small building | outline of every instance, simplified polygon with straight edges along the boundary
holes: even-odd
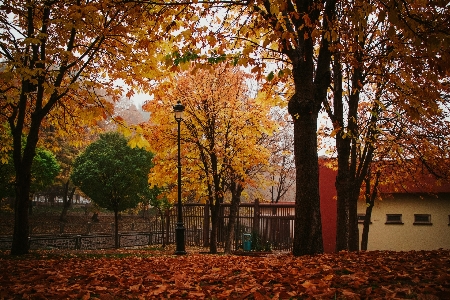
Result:
[[[450,183],[446,182],[438,183],[435,178],[425,172],[412,176],[413,180],[405,181],[399,186],[392,185],[380,187],[380,199],[375,201],[371,216],[371,222],[369,227],[368,250],[391,250],[398,251],[423,250],[450,249]],[[359,231],[361,235],[363,227],[362,223],[365,215],[366,205],[364,201],[359,201],[358,206]]]

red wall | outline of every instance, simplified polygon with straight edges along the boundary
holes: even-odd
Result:
[[[324,253],[330,253],[335,252],[336,238],[336,217],[337,213],[336,198],[336,194],[335,183],[337,172],[324,166],[322,162],[319,161],[319,178],[320,200],[321,209],[322,227],[322,232],[324,247]]]

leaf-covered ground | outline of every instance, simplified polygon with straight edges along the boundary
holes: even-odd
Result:
[[[7,252],[0,253],[0,299],[218,299],[431,299],[450,299],[450,250],[409,252],[372,252],[350,253],[344,252],[297,258],[287,254],[273,254],[263,257],[216,255],[193,253],[183,256],[177,256],[149,250],[110,250],[98,252],[64,252],[44,251],[34,252],[24,257],[10,257]]]

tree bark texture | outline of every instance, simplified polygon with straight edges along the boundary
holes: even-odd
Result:
[[[210,205],[211,211],[211,225],[210,246],[210,253],[213,254],[217,254],[217,234],[218,230],[219,218],[220,203],[218,203],[217,199],[216,199],[214,204]]]
[[[357,206],[359,187],[356,191],[357,184],[353,181],[344,178],[340,179],[339,174],[336,182],[337,200],[337,224],[336,247],[337,251],[345,250],[352,251],[359,251],[359,232],[357,216]]]
[[[232,181],[230,189],[232,194],[229,218],[227,231],[227,235],[225,243],[225,247],[224,252],[230,255],[232,247],[232,243],[235,237],[236,224],[240,201],[240,197],[243,190],[244,189],[242,185],[234,181]]]
[[[375,200],[377,196],[377,192],[380,175],[382,173],[378,172],[376,175],[375,182],[371,190],[371,174],[370,169],[365,179],[366,189],[365,193],[366,207],[366,212],[364,220],[361,241],[361,250],[367,250],[368,246],[368,237],[369,233],[371,216],[374,205]]]
[[[322,230],[320,209],[319,182],[316,126],[317,128],[317,114],[311,113],[297,119],[294,124],[295,140],[294,144],[296,171],[296,197],[293,252],[294,256],[319,254],[323,252]]]
[[[29,244],[28,240],[29,236],[29,205],[31,205],[29,195],[30,195],[31,179],[31,168],[33,159],[35,155],[35,151],[38,139],[38,135],[40,120],[33,119],[27,139],[27,141],[22,155],[22,128],[12,125],[13,141],[14,144],[13,155],[16,179],[15,186],[15,201],[14,205],[15,213],[13,240],[11,250],[11,255],[18,255],[27,254],[29,250]]]

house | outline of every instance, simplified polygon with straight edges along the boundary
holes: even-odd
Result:
[[[375,202],[372,212],[369,228],[368,250],[393,250],[398,251],[443,249],[450,249],[450,182],[442,182],[439,186],[434,177],[420,170],[415,176],[408,176],[411,180],[380,187],[379,198]],[[329,167],[327,159],[319,159],[319,181],[323,244],[325,253],[335,252],[337,219],[337,200],[335,184],[337,170]],[[286,220],[283,228],[293,239],[294,227],[294,218],[295,186],[294,184],[283,201],[272,205],[277,207],[277,215],[285,215]],[[262,232],[268,235],[275,232],[270,220],[270,203],[261,204],[262,210],[260,223]],[[366,203],[361,199],[358,203],[358,210],[360,241],[363,228],[363,221],[366,211]],[[386,177],[393,173],[388,171]]]
[[[450,182],[444,182],[438,183],[434,177],[424,171],[416,174],[400,184],[392,184],[380,187],[379,198],[375,202],[371,216],[371,222],[369,227],[368,250],[392,250],[397,251],[446,249],[450,249]],[[334,252],[336,241],[336,195],[335,182],[337,171],[328,167],[325,160],[319,160],[319,181],[321,204],[323,239],[325,252]],[[358,202],[358,211],[360,242],[363,228],[363,222],[367,205],[361,198]]]
[[[371,222],[369,227],[368,250],[393,250],[397,251],[420,250],[450,249],[450,182],[444,182],[438,183],[436,179],[424,170],[416,172],[405,181],[400,184],[392,184],[380,187],[380,199],[375,201],[371,216]],[[358,206],[358,212],[360,235],[363,229],[362,220],[365,215],[366,206],[364,201],[359,201]]]

